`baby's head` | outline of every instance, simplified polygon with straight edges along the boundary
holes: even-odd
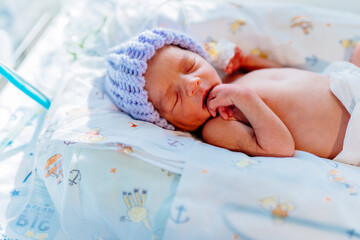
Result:
[[[115,105],[136,119],[147,121],[167,129],[174,129],[174,126],[187,131],[193,131],[200,127],[210,116],[205,103],[207,94],[214,86],[221,83],[219,76],[213,67],[204,59],[206,55],[201,46],[193,39],[185,34],[166,29],[155,29],[141,33],[138,37],[111,50],[107,56],[107,72],[105,80],[105,89]]]

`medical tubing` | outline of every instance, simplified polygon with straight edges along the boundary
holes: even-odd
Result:
[[[47,97],[33,86],[18,75],[16,74],[14,70],[12,70],[4,65],[4,64],[0,62],[0,75],[1,75],[10,82],[27,95],[34,100],[44,107],[45,109],[49,109],[51,102],[48,97]]]

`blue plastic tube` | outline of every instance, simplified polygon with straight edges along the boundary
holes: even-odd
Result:
[[[51,102],[48,97],[47,97],[33,86],[22,78],[13,70],[6,66],[2,63],[0,61],[0,75],[1,75],[27,95],[34,100],[44,107],[45,109],[49,109]]]

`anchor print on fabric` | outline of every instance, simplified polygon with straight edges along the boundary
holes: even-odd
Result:
[[[68,181],[69,179],[69,186],[73,186],[75,183],[75,185],[79,183],[81,180],[81,175],[80,170],[76,169],[74,169],[70,171],[69,174],[70,175]]]
[[[190,218],[186,216],[184,216],[186,211],[186,208],[182,205],[180,205],[175,208],[176,212],[177,212],[176,217],[174,217],[172,216],[171,218],[174,223],[179,224],[187,223],[188,222]]]

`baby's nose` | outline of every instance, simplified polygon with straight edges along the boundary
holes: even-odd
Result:
[[[194,77],[190,79],[189,80],[186,87],[187,87],[186,92],[187,90],[187,95],[189,96],[193,96],[195,94],[199,87],[201,82],[201,79],[198,77]]]

